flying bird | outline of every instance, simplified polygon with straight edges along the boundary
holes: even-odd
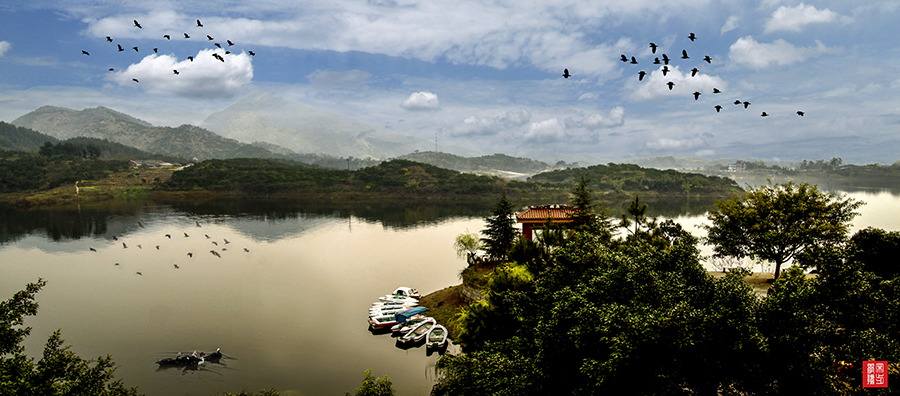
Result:
[[[91,247],[89,247],[89,250],[94,252],[98,252],[97,251],[95,248]]]
[[[106,40],[109,42],[112,42],[113,40],[110,36],[106,36]]]
[[[139,23],[138,21],[134,20],[133,19],[134,26],[138,28],[142,28],[142,27]]]
[[[683,50],[682,52],[682,56],[681,59],[689,59],[689,57],[686,51],[687,50]]]
[[[192,257],[192,253],[190,252],[186,254],[190,257]]]
[[[712,60],[710,56],[709,55],[705,55],[707,56],[704,56],[703,60],[704,60],[711,64],[711,60]]]
[[[158,48],[153,48],[154,53],[158,53]]]
[[[767,117],[768,115],[764,110],[761,114],[762,117]]]
[[[745,109],[748,108],[748,107],[751,103],[747,101],[744,101],[743,104]]]
[[[182,233],[184,234],[184,237],[189,237],[189,236],[186,232]]]
[[[127,248],[127,246],[125,242],[122,243],[123,247],[123,248]]]
[[[740,105],[743,103],[739,100],[735,100],[734,105]]]
[[[662,54],[662,59],[665,64],[668,65],[670,60],[666,54]]]
[[[658,46],[657,45],[657,44],[651,42],[649,45],[653,54],[655,54]]]
[[[82,51],[81,50],[82,54],[90,56],[88,55],[90,55],[87,51],[83,50]]]
[[[564,68],[564,73],[562,75],[563,77],[567,79],[567,78],[571,77],[567,68],[565,70]]]
[[[110,68],[108,69],[110,72],[114,71],[114,68]]]
[[[800,111],[795,112],[800,116],[802,116],[800,117],[804,116],[805,112],[801,111]]]
[[[171,235],[169,234],[165,234],[165,238],[166,237],[171,239]]]
[[[197,227],[201,227],[201,223],[200,225],[199,221],[195,221]]]
[[[721,105],[717,105],[713,107],[716,109],[717,113],[719,113],[722,108],[722,106]]]
[[[210,235],[209,237],[208,234],[204,234],[204,236],[208,239],[210,239]]]
[[[697,39],[696,38],[695,33],[691,32],[688,37],[692,42]]]
[[[255,53],[252,51],[248,51],[248,54],[252,56],[255,56]]]
[[[144,228],[145,228],[143,224],[139,221],[137,222],[139,226],[139,227]]]
[[[114,235],[113,234],[112,239],[117,241],[119,239]]]
[[[620,59],[621,59],[622,62],[627,62],[629,61],[626,55],[624,54],[622,54]]]
[[[187,33],[183,33],[185,39],[189,39],[190,37]]]
[[[137,52],[139,52],[138,49],[138,47],[136,46],[131,48],[133,49]]]
[[[197,27],[203,27],[203,26],[200,20],[199,19],[195,22],[197,23]]]
[[[226,40],[226,41],[228,45],[228,46],[232,46],[235,44],[230,40]]]
[[[118,50],[119,52],[124,51],[124,48],[119,44],[117,44]]]
[[[633,55],[631,58],[631,62],[629,63],[634,64],[638,64],[638,63]]]
[[[218,43],[214,43],[214,44],[216,47],[221,49],[222,48],[220,44]]]
[[[246,252],[250,252],[251,251],[247,248],[244,248],[242,249]]]
[[[140,272],[136,272],[136,274],[142,276],[142,273]]]
[[[188,56],[187,59],[192,62],[193,62],[194,59],[193,56]]]
[[[171,38],[169,34],[167,34],[163,36],[165,39],[170,40]]]
[[[699,71],[699,69],[695,67],[691,69],[692,73],[691,76],[693,77],[697,76],[696,75]]]
[[[721,93],[721,91],[717,88],[714,87],[712,91],[715,94]]]
[[[158,251],[159,249],[159,245],[157,245],[155,246]]]
[[[664,65],[662,69],[662,72],[663,76],[666,76],[669,71],[669,69],[667,65]]]
[[[180,268],[177,264],[173,264],[173,265],[175,269],[179,269]]]
[[[638,73],[639,77],[639,81],[643,81],[642,80],[646,74],[646,72],[645,71],[641,71]]]
[[[211,41],[215,39],[209,35],[206,35],[206,36],[210,42]]]
[[[142,245],[141,244],[137,244],[139,245],[135,245],[140,249],[142,249]]]
[[[173,70],[173,72],[175,75],[179,75],[179,74],[178,70]]]
[[[225,243],[225,244],[229,244],[231,242],[226,239],[224,237],[223,240]]]
[[[669,88],[670,92],[672,90],[675,84],[675,83],[671,81],[670,80],[667,84]]]
[[[653,64],[661,64],[660,59],[659,61],[659,57],[656,57],[653,62]]]
[[[701,92],[697,91],[696,90],[693,94],[693,95],[695,98],[695,100],[698,100],[700,95],[701,95]]]
[[[212,244],[216,245],[217,247],[218,245],[218,243],[216,241],[212,241]]]

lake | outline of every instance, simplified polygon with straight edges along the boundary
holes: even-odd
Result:
[[[25,322],[34,329],[24,344],[31,357],[39,355],[48,336],[57,328],[75,353],[88,359],[111,354],[117,366],[116,377],[147,395],[211,395],[220,392],[276,388],[284,395],[341,395],[358,387],[367,368],[377,377],[389,375],[398,395],[427,395],[435,379],[436,353],[429,356],[423,348],[399,349],[390,334],[374,335],[367,330],[366,312],[372,301],[400,286],[414,287],[425,294],[459,283],[459,273],[467,264],[451,248],[456,234],[482,231],[490,206],[410,203],[351,205],[227,201],[183,203],[115,202],[27,211],[5,210],[0,224],[0,298],[5,299],[41,277],[49,283],[36,295],[40,313]],[[900,230],[900,194],[887,190],[853,190],[849,196],[865,201],[852,230],[872,226],[892,231]],[[651,215],[674,219],[699,237],[708,203],[649,202]],[[205,363],[196,370],[158,369],[155,361],[193,350],[211,352],[220,347],[225,356],[220,364]],[[624,211],[616,206],[611,213]]]

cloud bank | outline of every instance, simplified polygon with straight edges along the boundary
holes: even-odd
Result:
[[[838,49],[826,47],[822,42],[816,40],[816,46],[808,47],[801,47],[795,46],[780,38],[769,44],[756,42],[751,35],[739,39],[730,47],[729,58],[735,62],[758,70],[775,65],[781,66],[788,65],[830,53],[836,53]]]
[[[415,92],[401,102],[400,106],[405,109],[411,111],[436,111],[440,110],[440,104],[436,94],[429,92]]]
[[[813,6],[802,3],[794,7],[780,6],[767,21],[764,26],[764,33],[770,33],[780,31],[792,31],[799,32],[805,26],[809,24],[833,22],[841,18],[838,14],[828,9],[818,10]]]
[[[144,58],[139,63],[130,65],[125,70],[109,74],[107,79],[115,82],[122,86],[134,86],[154,94],[165,94],[191,98],[228,98],[240,93],[240,88],[250,83],[253,77],[253,69],[250,54],[226,54],[221,50],[208,49],[199,51],[193,60],[179,60],[170,55],[151,55]],[[218,60],[213,54],[221,56],[224,61]]]

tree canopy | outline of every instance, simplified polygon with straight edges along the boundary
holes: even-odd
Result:
[[[508,199],[504,192],[500,199],[495,205],[491,211],[490,215],[485,218],[486,227],[481,233],[485,236],[482,238],[487,254],[494,260],[498,260],[502,261],[506,259],[518,235],[515,225],[516,225],[514,208],[512,204]]]
[[[809,248],[824,244],[840,243],[846,241],[851,220],[857,215],[855,211],[862,203],[846,197],[840,197],[819,191],[817,186],[804,183],[798,184],[791,183],[770,185],[750,190],[744,195],[716,203],[716,208],[707,215],[712,224],[704,226],[708,233],[706,240],[713,245],[715,257],[738,256],[775,262],[775,278],[779,275],[782,264],[792,260]]]

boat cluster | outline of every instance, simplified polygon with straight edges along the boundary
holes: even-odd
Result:
[[[219,347],[215,352],[207,354],[203,352],[199,352],[195,351],[190,354],[185,354],[180,352],[173,358],[168,358],[162,359],[156,362],[160,367],[166,367],[179,366],[183,367],[188,366],[195,366],[204,362],[219,363],[223,355],[222,354]]]
[[[427,349],[444,349],[449,345],[447,329],[436,322],[436,320],[423,314],[428,308],[418,306],[419,293],[414,289],[406,287],[400,287],[391,294],[380,297],[378,301],[374,302],[370,308],[368,321],[370,330],[374,332],[385,332],[389,329],[397,337],[397,344],[402,347],[419,345],[424,343]]]

